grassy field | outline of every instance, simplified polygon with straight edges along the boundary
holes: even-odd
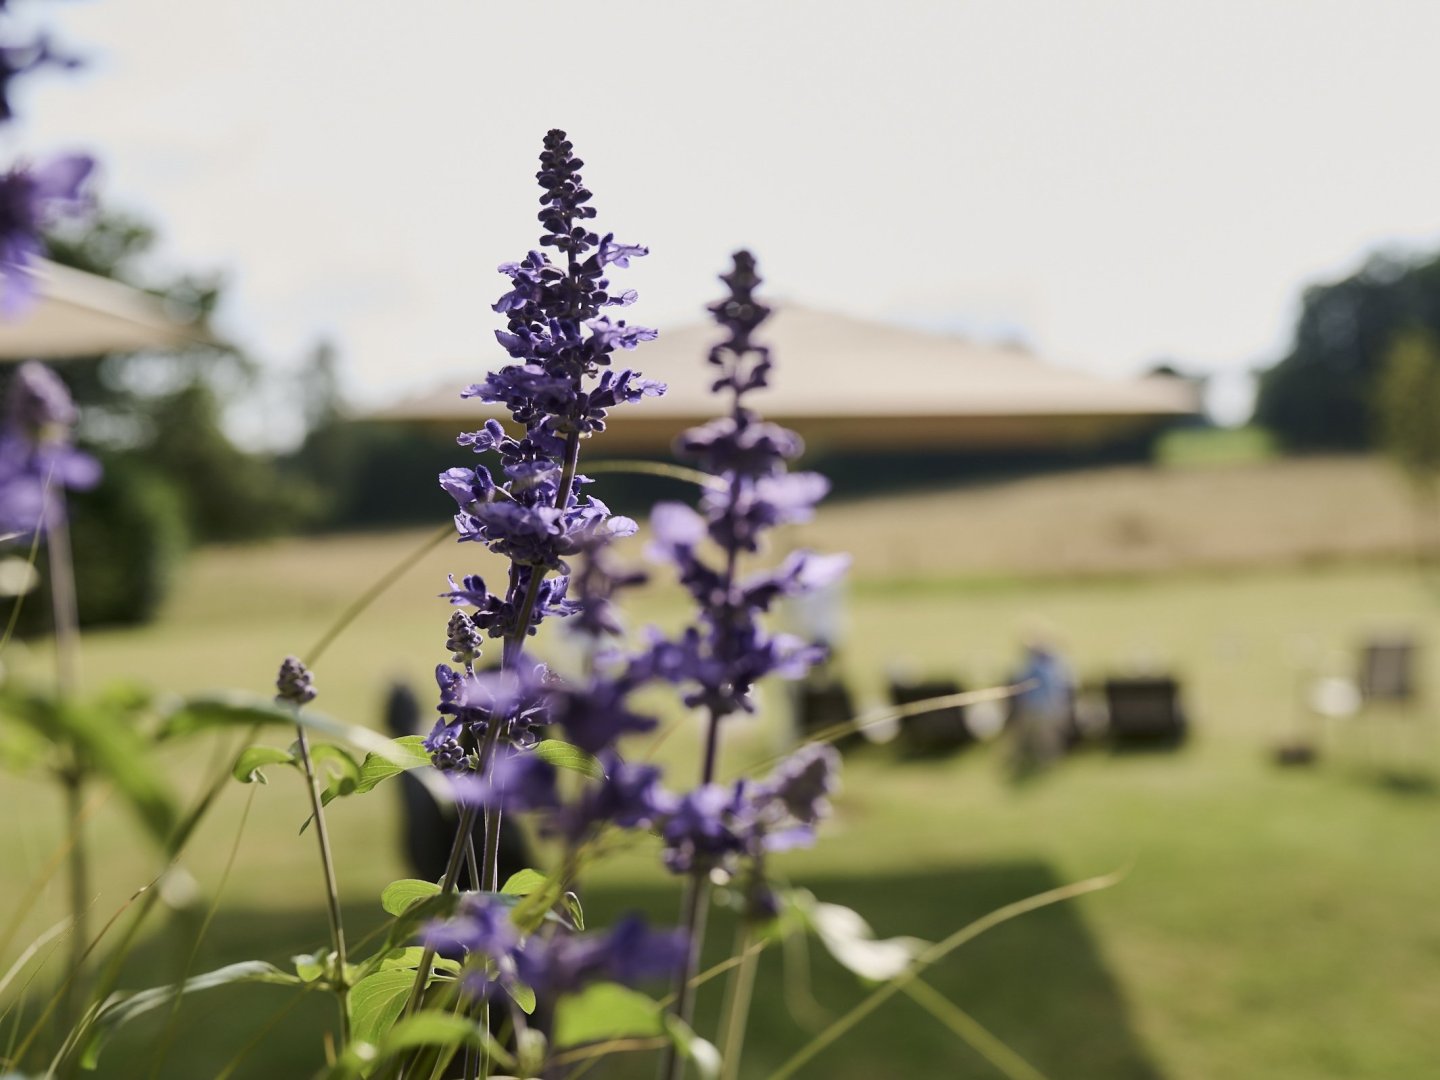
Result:
[[[1196,737],[1176,754],[1082,753],[1025,784],[1011,781],[996,746],[938,762],[900,762],[881,747],[851,757],[835,822],[818,848],[787,858],[784,871],[819,896],[860,909],[880,932],[936,939],[999,906],[1061,883],[1124,867],[1127,876],[1113,889],[1003,925],[936,966],[928,980],[1049,1077],[1433,1077],[1440,1044],[1440,861],[1431,854],[1440,816],[1434,705],[1326,728],[1318,767],[1281,771],[1268,758],[1274,741],[1308,723],[1298,689],[1311,673],[1352,670],[1357,643],[1369,632],[1399,628],[1440,641],[1440,608],[1400,558],[1410,529],[1403,492],[1377,464],[1344,460],[1100,472],[834,507],[800,538],[857,553],[843,662],[863,701],[878,702],[887,666],[957,674],[971,686],[1000,681],[1016,659],[1018,634],[1037,619],[1056,629],[1083,675],[1160,666],[1183,677]],[[225,685],[264,691],[282,654],[305,650],[353,596],[425,537],[406,533],[206,550],[186,570],[180,595],[152,628],[94,635],[86,644],[86,682],[126,676],[180,691]],[[131,984],[164,981],[188,962],[191,940],[233,854],[234,869],[195,962],[204,966],[255,955],[280,962],[324,939],[320,890],[297,785],[280,776],[267,788],[232,788],[185,857],[201,899],[158,927],[132,966]],[[444,545],[429,552],[339,640],[316,670],[327,712],[369,724],[392,677],[425,684],[441,653],[444,572],[485,569],[476,551]],[[137,1024],[103,1061],[99,1076],[212,1077],[269,1014],[290,1004],[285,991],[260,986],[196,998],[167,1036],[163,1018]],[[1000,1075],[914,1002],[899,996],[800,1074],[807,1077],[992,1077]],[[861,991],[813,948],[808,991],[801,966],[766,956],[755,1013],[751,1076],[763,1077]],[[333,825],[352,925],[377,924],[376,894],[400,871],[393,791],[335,805]],[[30,782],[0,780],[1,849],[0,914],[10,912],[59,839],[57,799]],[[93,821],[98,922],[155,872],[156,858],[108,803]],[[643,855],[618,861],[585,885],[592,919],[632,905],[666,916],[676,895]],[[286,1037],[306,1011],[324,1017],[326,1002],[306,1001],[247,1057],[236,1076],[305,1076],[316,1050]],[[725,769],[783,749],[789,734],[774,708],[768,721],[741,722],[726,734]],[[196,786],[215,756],[209,746],[173,752],[176,782]],[[681,772],[694,769],[694,731],[683,725],[663,753]],[[56,882],[28,926],[32,935],[58,917],[65,895]],[[646,598],[645,617],[667,622],[681,607],[663,588]],[[12,666],[43,672],[48,658],[11,650]],[[723,916],[711,934],[718,956],[730,938]],[[1432,648],[1427,682],[1440,686]],[[651,1075],[639,1065],[606,1076]]]

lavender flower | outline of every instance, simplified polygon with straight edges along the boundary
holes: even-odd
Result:
[[[753,711],[752,688],[758,680],[773,673],[795,678],[824,656],[823,650],[786,635],[767,634],[757,618],[780,596],[795,595],[834,581],[848,565],[845,557],[795,553],[778,569],[741,580],[736,572],[740,555],[760,551],[765,533],[777,525],[806,519],[829,486],[817,473],[789,473],[787,463],[802,451],[801,439],[792,432],[761,420],[745,403],[746,395],[767,385],[773,363],[769,350],[752,339],[770,311],[752,295],[760,282],[752,256],[743,251],[734,256],[734,270],[722,277],[731,294],[709,309],[730,336],[711,350],[707,361],[721,370],[713,386],[731,394],[731,414],[682,434],[676,450],[716,474],[720,482],[705,489],[699,513],[679,503],[659,504],[652,513],[652,555],[673,564],[700,609],[699,625],[671,641],[656,642],[651,661],[656,675],[690,687],[685,702],[708,709],[713,722],[737,711]],[[704,550],[708,542],[719,547],[721,559],[711,561]]]
[[[449,601],[471,609],[447,640],[454,661],[470,664],[480,648],[472,637],[481,633],[505,640],[504,667],[515,667],[520,646],[547,617],[568,617],[584,611],[583,629],[600,633],[615,627],[607,596],[629,579],[609,573],[598,550],[611,538],[635,531],[632,520],[613,516],[602,502],[583,493],[589,480],[577,471],[580,438],[604,429],[608,410],[663,392],[664,387],[629,369],[612,368],[613,354],[655,337],[655,331],[610,318],[604,310],[632,303],[634,291],[613,292],[606,268],[623,268],[647,250],[592,231],[587,223],[597,215],[581,175],[583,164],[563,132],[554,129],[546,135],[537,178],[541,188],[541,248],[499,268],[511,284],[493,308],[506,316],[506,328],[495,335],[513,361],[462,393],[505,408],[521,431],[512,433],[494,418],[458,440],[476,452],[496,455],[498,467],[451,468],[439,476],[440,485],[455,501],[458,539],[483,544],[510,562],[505,590],[493,593],[479,575],[450,580]],[[582,702],[568,690],[529,698],[524,710],[503,717],[510,741],[521,742],[559,706],[588,749],[599,750],[623,730],[642,730],[647,722],[625,710],[622,689],[597,687],[593,702]],[[444,669],[437,673],[444,717],[427,742],[439,765],[460,768],[483,733],[499,719],[495,705],[478,700],[482,679]],[[570,559],[579,556],[584,600],[569,598]]]
[[[678,809],[679,801],[662,787],[660,770],[656,766],[623,762],[613,751],[607,751],[599,755],[605,775],[603,780],[585,786],[578,798],[563,806],[551,816],[548,831],[562,835],[573,848],[607,826],[629,829],[649,829],[658,826]]]
[[[573,993],[596,981],[610,981],[632,986],[667,976],[675,967],[687,947],[685,936],[678,930],[657,931],[650,929],[639,915],[629,915],[622,918],[606,933],[576,934],[557,932],[546,936],[534,935],[514,955],[516,973],[522,981],[550,1000],[566,993]]]
[[[591,753],[597,753],[615,744],[622,735],[649,732],[657,726],[656,718],[634,711],[628,701],[629,695],[643,683],[646,669],[636,666],[615,675],[597,673],[584,682],[572,684],[559,683],[550,691],[548,717],[562,728],[568,741]]]
[[[659,818],[666,867],[679,874],[720,868],[731,871],[742,856],[757,861],[767,853],[805,845],[812,841],[815,827],[829,812],[828,796],[838,787],[839,755],[829,746],[806,746],[783,761],[769,777],[757,782],[742,780],[729,787],[705,783],[679,800],[673,811]]]
[[[0,176],[0,315],[12,316],[24,310],[34,297],[35,285],[29,269],[43,249],[43,229],[58,218],[83,211],[90,204],[82,189],[94,166],[94,160],[84,154],[60,156],[38,166],[19,164]]]
[[[686,946],[680,931],[652,930],[639,915],[624,915],[610,931],[581,934],[561,930],[522,937],[510,919],[510,907],[493,896],[481,894],[466,897],[455,917],[429,925],[423,935],[426,942],[447,953],[464,953],[470,958],[462,977],[467,991],[477,997],[487,997],[498,987],[512,987],[518,982],[532,988],[541,999],[549,1002],[602,980],[633,986],[669,974]]]
[[[78,415],[64,383],[49,369],[34,361],[22,364],[13,377],[6,404],[4,425],[0,429],[0,532],[28,536],[50,524],[64,520],[64,490],[89,490],[99,482],[101,471],[96,459],[70,445],[70,429]]]
[[[461,805],[521,812],[553,809],[559,805],[556,768],[532,753],[507,750],[499,753],[486,774],[466,773],[452,777],[451,783],[455,801]]]
[[[463,612],[457,611],[452,614],[448,624],[446,645],[454,662],[470,665],[480,656],[482,643],[481,635],[472,617]]]
[[[549,721],[546,715],[547,692],[550,682],[549,669],[522,656],[512,669],[477,673],[470,671],[458,672],[444,663],[436,667],[436,677],[440,699],[437,709],[448,720],[442,720],[427,738],[426,747],[435,755],[443,756],[445,764],[436,759],[435,765],[451,769],[460,767],[466,756],[457,752],[478,744],[492,725],[499,725],[500,731],[512,743],[524,745],[534,742],[537,730]]]
[[[37,362],[27,362],[17,369],[7,404],[8,419],[15,429],[38,443],[57,427],[63,437],[78,421],[78,412],[64,382],[49,368]]]
[[[312,675],[300,659],[292,655],[283,660],[276,682],[277,690],[276,700],[280,703],[288,703],[297,706],[308,704],[316,698],[317,692],[313,684]]]
[[[807,745],[783,761],[766,781],[759,785],[758,803],[782,822],[787,816],[806,826],[812,826],[829,813],[828,797],[838,788],[839,754],[833,747],[826,745]]]

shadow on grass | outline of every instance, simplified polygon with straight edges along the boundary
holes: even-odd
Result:
[[[1061,903],[992,929],[929,969],[924,979],[1049,1077],[1154,1080],[1160,1076],[1127,1023],[1126,1005],[1075,905]],[[880,936],[908,934],[935,940],[1003,905],[1063,884],[1040,863],[1020,862],[955,868],[909,876],[818,878],[801,882],[821,899],[863,912]],[[272,1016],[293,1003],[296,996],[286,988],[247,985],[200,994],[182,1008],[161,1070],[153,1072],[165,1025],[163,1018],[138,1021],[108,1048],[97,1077],[215,1077]],[[799,1076],[843,1080],[902,1077],[991,1079],[1002,1075],[906,995],[900,993],[799,1072]],[[808,964],[787,963],[779,949],[766,950],[760,966],[746,1050],[746,1078],[765,1078],[826,1024],[862,999],[867,991],[811,943]],[[255,956],[286,966],[290,955],[314,949],[326,936],[322,911],[249,911],[224,912],[210,928],[196,971]],[[304,1078],[321,1064],[317,1028],[334,1022],[330,999],[307,995],[252,1048],[235,1077]],[[660,885],[589,888],[584,902],[591,925],[604,925],[622,910],[637,909],[664,923],[675,919],[676,889]],[[152,985],[174,975],[181,958],[176,934],[151,940],[133,959],[127,986]],[[735,922],[719,910],[711,919],[707,965],[729,956]],[[651,1077],[654,1062],[633,1056],[590,1071],[590,1078]],[[723,977],[701,989],[697,1026],[704,1035],[712,1032],[723,989]],[[346,911],[353,938],[379,923],[377,908]]]

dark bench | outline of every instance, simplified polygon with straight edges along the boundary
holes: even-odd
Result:
[[[1114,677],[1104,680],[1104,691],[1108,714],[1108,730],[1111,741],[1117,745],[1177,745],[1184,741],[1188,732],[1188,723],[1182,706],[1178,680],[1169,676],[1147,676],[1143,677]]]
[[[898,744],[902,752],[911,756],[930,756],[952,752],[974,743],[975,738],[966,721],[965,706],[947,706],[900,718]],[[957,681],[944,679],[930,679],[921,681],[891,681],[889,687],[890,701],[897,706],[913,704],[934,698],[962,693],[962,688]]]

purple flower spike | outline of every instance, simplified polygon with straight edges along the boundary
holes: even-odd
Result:
[[[816,473],[790,473],[787,463],[801,453],[802,443],[794,433],[762,420],[743,403],[749,393],[766,385],[773,363],[768,349],[752,338],[770,311],[752,295],[760,282],[753,258],[743,251],[734,257],[734,269],[723,277],[731,295],[709,309],[730,335],[710,352],[708,361],[722,370],[715,387],[731,392],[731,414],[681,434],[676,449],[715,475],[718,482],[705,487],[698,512],[679,504],[659,504],[651,514],[651,556],[672,563],[700,609],[700,623],[675,639],[654,642],[649,661],[654,675],[687,686],[686,704],[708,708],[713,720],[753,708],[752,689],[757,680],[772,674],[795,678],[824,656],[824,651],[784,635],[768,635],[758,618],[779,598],[830,586],[845,570],[844,558],[793,554],[780,568],[742,580],[735,575],[738,557],[762,550],[765,533],[780,525],[806,520],[829,488],[826,479]],[[720,549],[720,557],[712,560],[702,551],[707,539]]]
[[[100,481],[101,469],[96,459],[70,445],[71,428],[78,416],[65,384],[49,369],[33,361],[21,365],[13,376],[4,412],[5,422],[0,431],[0,531],[27,538],[51,523],[65,520],[65,490],[88,491]]]
[[[11,317],[23,311],[34,300],[35,282],[29,270],[43,250],[43,229],[61,217],[78,213],[88,208],[90,202],[81,189],[95,166],[91,157],[76,154],[58,157],[38,166],[18,165],[0,177],[0,315]]]
[[[287,656],[282,663],[276,680],[277,692],[276,701],[282,703],[289,703],[298,706],[308,704],[316,698],[317,694],[311,674],[306,666],[296,656]]]

